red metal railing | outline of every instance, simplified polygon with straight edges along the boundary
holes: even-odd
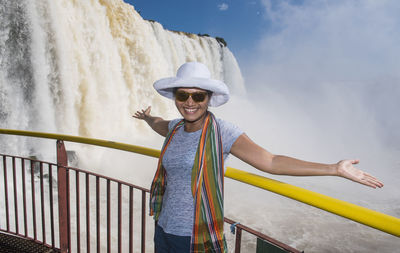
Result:
[[[253,235],[279,248],[284,250],[285,252],[300,253],[300,251],[285,244],[266,235],[259,232],[244,225],[240,224],[238,224],[234,221],[230,219],[225,217],[224,220],[227,223],[235,226],[236,230],[235,231],[235,253],[240,253],[241,251],[241,247],[242,231],[244,231]]]
[[[52,181],[48,182],[47,188],[49,195],[45,197],[45,185],[43,173],[44,169],[44,164],[48,165],[48,175],[52,178],[52,172],[55,165],[31,159],[13,156],[0,155],[2,161],[3,187],[4,191],[3,200],[1,211],[6,214],[0,213],[6,223],[0,223],[0,231],[9,233],[31,239],[36,242],[43,244],[54,249],[56,244],[55,239],[54,208],[54,193]],[[27,178],[26,173],[26,167],[30,168],[31,174]],[[46,221],[46,209],[50,214],[50,218]],[[39,179],[35,179],[35,170],[38,170]],[[7,175],[11,169],[13,175]],[[14,216],[14,222],[9,221]],[[13,205],[14,212],[10,210]],[[37,219],[40,213],[40,220]],[[12,180],[12,185],[8,182]],[[16,179],[20,179],[19,183]]]
[[[145,252],[146,208],[146,194],[148,190],[134,185],[80,169],[68,167],[65,149],[62,141],[57,141],[57,155],[58,165],[38,160],[0,154],[2,161],[3,184],[4,194],[4,225],[0,223],[0,231],[24,237],[54,249],[58,249],[62,252],[133,252],[135,246],[133,233],[134,221],[134,192],[139,190],[141,199],[141,225],[140,244],[141,252]],[[124,221],[127,225],[126,246],[123,251],[123,237],[122,229]],[[123,200],[127,198],[126,211],[129,215],[122,217]],[[113,234],[112,217],[116,217],[116,226],[115,237]],[[17,167],[20,172],[20,182],[17,182]],[[26,170],[26,163],[30,164],[30,170]],[[115,213],[113,212],[112,204],[115,204]],[[57,184],[53,184],[54,179],[57,178]],[[10,206],[14,206],[14,211],[10,210]],[[101,241],[106,236],[106,243]],[[14,222],[10,221],[11,217],[14,217]],[[112,243],[113,237],[117,239]],[[11,170],[13,175],[8,175]],[[30,178],[26,177],[30,172]],[[21,219],[20,213],[24,213]],[[106,196],[105,200],[102,196]]]
[[[146,244],[146,197],[147,189],[91,172],[67,166],[68,160],[63,141],[58,140],[57,145],[57,164],[41,161],[34,159],[0,154],[2,161],[3,186],[4,192],[2,203],[0,225],[0,231],[27,238],[53,249],[63,252],[132,252],[140,247],[140,252],[145,252]],[[240,252],[242,229],[289,252],[300,252],[267,236],[238,223],[236,227],[235,252]],[[134,233],[135,222],[135,214],[140,220],[140,234]],[[140,192],[140,201],[134,201],[134,192]],[[226,218],[225,222],[232,224],[236,222]],[[13,212],[9,207],[14,206]]]
[[[78,169],[66,167],[66,163],[67,159],[65,149],[62,141],[58,141],[57,155],[58,163],[58,182],[66,182],[66,185],[59,185],[59,206],[60,210],[64,209],[62,205],[66,205],[64,214],[60,211],[60,225],[64,221],[68,226],[63,225],[67,232],[60,232],[60,247],[62,252],[66,247],[70,253],[73,247],[72,240],[76,241],[76,252],[80,252],[83,245],[86,249],[82,252],[91,252],[92,240],[95,240],[96,249],[92,252],[100,252],[102,248],[107,252],[133,252],[134,248],[133,226],[134,222],[134,199],[133,197],[134,191],[140,191],[141,195],[141,225],[140,246],[141,252],[145,252],[146,210],[146,193],[148,190],[122,181],[113,179],[99,174]],[[81,190],[85,192],[85,209],[86,228],[84,232],[86,233],[86,240],[85,245],[81,244],[80,236],[82,232],[80,219],[82,211],[80,194]],[[127,249],[123,250],[122,237],[123,239],[122,226],[123,223],[128,224]],[[72,238],[71,227],[72,221],[70,213],[74,205],[75,209],[76,228],[75,230],[76,238]],[[129,213],[128,217],[122,217],[123,208],[122,203],[124,198],[128,199],[128,206],[125,210]],[[95,226],[96,227],[94,236],[91,236],[91,218],[94,214]],[[102,232],[103,227],[107,236],[105,245],[101,244]],[[116,228],[116,235],[117,239],[112,244],[112,227]],[[118,198],[115,204],[116,210],[114,215],[111,208],[112,200]],[[80,178],[81,173],[85,181],[85,188],[81,189]],[[75,184],[75,197],[71,198],[70,193],[72,194],[71,183]],[[116,225],[112,226],[112,218],[116,215],[117,217]],[[95,204],[91,205],[91,197],[95,198]],[[100,196],[106,196],[106,199],[102,201]],[[117,189],[113,191],[111,186],[115,186]],[[75,203],[71,203],[71,199],[75,200]],[[93,186],[95,193],[91,192]],[[100,208],[103,204],[106,208]],[[74,178],[74,182],[69,181]],[[123,187],[125,193],[123,196]],[[106,217],[103,219],[104,213]]]

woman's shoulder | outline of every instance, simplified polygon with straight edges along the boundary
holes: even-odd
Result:
[[[176,124],[182,120],[182,118],[178,118],[171,120],[168,125],[168,129],[171,130]]]
[[[233,144],[237,139],[238,137],[244,133],[242,129],[241,129],[236,125],[228,121],[221,119],[217,118],[216,120],[217,120],[219,127],[222,139],[222,141],[224,149],[224,153],[229,153],[231,148]]]
[[[221,127],[219,128],[238,128],[238,126],[234,124],[229,121],[219,118],[216,118],[217,121],[219,126]]]
[[[228,121],[218,118],[216,119],[217,121],[221,132],[224,136],[227,132],[229,136],[234,136],[236,137],[242,134],[243,132],[238,126]]]

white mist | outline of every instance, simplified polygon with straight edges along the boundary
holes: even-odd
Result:
[[[387,148],[387,141],[382,143],[381,128],[365,109],[370,96],[359,96],[359,80],[302,79],[304,73],[314,76],[316,66],[302,63],[303,56],[288,59],[293,65],[272,64],[245,65],[248,88],[246,92],[241,74],[235,58],[227,48],[221,48],[215,39],[164,30],[160,24],[143,20],[133,7],[119,0],[79,1],[57,0],[7,1],[0,16],[2,24],[11,24],[8,12],[19,13],[13,22],[20,24],[24,36],[14,39],[20,50],[12,51],[13,47],[7,43],[9,32],[6,25],[1,26],[0,112],[2,128],[49,131],[125,142],[159,149],[163,141],[146,124],[130,117],[137,110],[152,104],[152,113],[171,119],[179,116],[172,102],[158,95],[151,86],[159,78],[174,75],[177,68],[185,61],[201,61],[209,67],[214,78],[226,80],[234,94],[230,103],[214,110],[217,116],[238,124],[255,141],[272,152],[320,162],[333,162],[345,158],[361,158],[360,167],[382,179],[386,185],[382,190],[374,190],[337,178],[321,177],[317,178],[271,177],[399,217],[398,142],[390,144],[396,148]],[[273,194],[226,179],[226,215],[306,252],[389,252],[400,247],[397,238]],[[156,165],[155,159],[129,153],[67,143],[67,149],[77,151],[80,161],[80,167],[149,187]],[[36,148],[37,142],[2,137],[2,148],[29,155],[34,146],[36,155],[42,153]],[[267,41],[262,56],[266,59],[286,59],[281,55],[274,55],[272,51],[285,52],[279,45],[286,35]],[[227,165],[257,173],[255,170],[231,157]],[[254,238],[244,238],[243,250],[254,249]],[[22,62],[29,70],[23,75],[11,75]],[[54,153],[55,143],[48,141],[44,149]],[[396,93],[385,92],[393,100]],[[303,66],[302,71],[296,71],[298,66]],[[234,236],[227,234],[231,241]],[[254,73],[247,70],[253,67]]]

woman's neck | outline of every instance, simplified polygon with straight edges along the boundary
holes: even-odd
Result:
[[[203,114],[200,118],[194,121],[189,121],[185,120],[184,129],[187,132],[194,132],[199,130],[202,129],[205,119],[208,114],[208,110],[207,112]]]

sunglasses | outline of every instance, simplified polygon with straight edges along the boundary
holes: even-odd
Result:
[[[180,102],[184,102],[188,100],[189,97],[192,97],[192,100],[197,103],[203,102],[208,94],[207,92],[196,92],[190,93],[183,91],[176,91],[175,95],[175,99]]]

